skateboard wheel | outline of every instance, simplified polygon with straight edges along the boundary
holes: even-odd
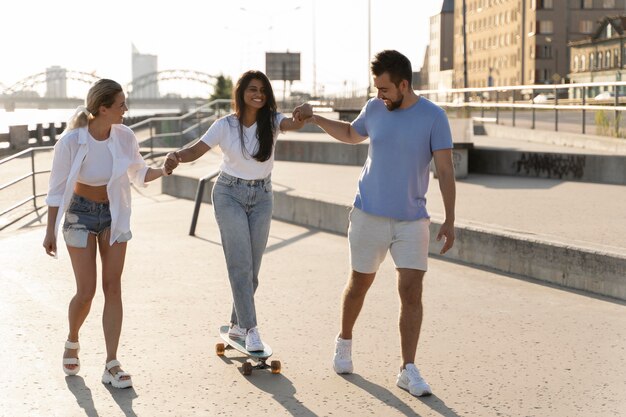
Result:
[[[248,362],[244,362],[242,366],[242,371],[243,375],[251,375],[252,373],[252,364]]]
[[[222,343],[217,343],[215,349],[217,355],[220,356],[224,356],[225,349],[225,345]]]
[[[277,360],[273,360],[272,362],[271,360],[271,373],[274,374],[280,374],[281,372],[281,362]]]

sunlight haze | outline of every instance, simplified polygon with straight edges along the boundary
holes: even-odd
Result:
[[[313,87],[313,70],[315,66],[318,93],[342,93],[364,89],[368,82],[368,37],[367,0],[216,1],[182,0],[167,3],[157,2],[112,0],[102,3],[69,0],[47,1],[26,0],[17,2],[3,2],[1,9],[5,18],[0,30],[3,64],[0,68],[0,81],[6,88],[25,78],[45,71],[47,67],[58,65],[70,70],[93,73],[101,77],[111,78],[125,84],[131,81],[131,43],[140,53],[158,55],[158,71],[177,69],[195,70],[215,75],[223,74],[235,79],[247,69],[265,70],[265,52],[301,52],[301,81],[293,83],[292,90],[311,92]],[[428,39],[428,17],[439,12],[442,0],[371,0],[371,54],[383,49],[397,49],[409,57],[415,72],[421,68]],[[316,60],[313,56],[313,32],[315,32]]]

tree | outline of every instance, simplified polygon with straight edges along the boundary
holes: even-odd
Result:
[[[231,99],[232,97],[233,85],[231,77],[224,77],[223,75],[219,75],[215,83],[214,87],[214,91],[209,99],[210,101],[218,99]]]

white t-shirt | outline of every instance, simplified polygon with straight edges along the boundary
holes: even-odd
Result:
[[[259,145],[256,122],[250,127],[243,126],[244,143],[246,150],[242,150],[240,138],[239,121],[235,115],[231,114],[215,121],[200,140],[212,148],[219,146],[224,154],[220,169],[227,174],[246,180],[263,179],[270,175],[273,167],[274,157],[274,147],[269,159],[263,162],[258,161],[252,156],[257,152]],[[275,122],[274,144],[280,131],[280,123],[286,116],[281,113],[276,113]]]
[[[92,186],[100,186],[108,184],[111,177],[113,164],[113,158],[109,146],[110,137],[104,140],[96,140],[92,135],[88,133],[88,151],[78,174],[77,181],[84,184]]]

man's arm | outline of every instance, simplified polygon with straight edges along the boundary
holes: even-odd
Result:
[[[313,115],[312,107],[307,103],[295,108],[293,114],[295,120],[306,120],[307,122],[316,124],[332,137],[342,142],[352,144],[360,143],[367,139],[367,137],[359,135],[349,122],[347,122],[327,118],[317,115]]]
[[[444,254],[453,246],[455,238],[454,228],[455,216],[455,201],[456,195],[454,169],[452,159],[452,149],[444,149],[433,152],[434,161],[437,173],[439,185],[443,200],[445,211],[445,219],[437,235],[437,242],[444,236],[445,242],[439,254]]]

